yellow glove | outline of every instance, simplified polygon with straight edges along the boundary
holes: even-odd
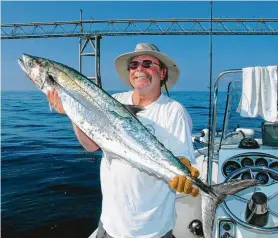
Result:
[[[169,183],[170,187],[178,192],[183,192],[186,194],[190,194],[194,197],[198,196],[199,192],[199,189],[192,186],[193,182],[185,176],[181,176],[177,175],[179,176],[175,176],[173,180],[169,181]],[[188,159],[186,158],[182,158],[181,161],[190,171],[192,176],[196,178],[199,176],[199,172],[197,168],[192,167]]]

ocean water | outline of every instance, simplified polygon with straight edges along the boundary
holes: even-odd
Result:
[[[51,237],[84,238],[89,236],[97,226],[101,210],[101,195],[99,173],[99,169],[101,158],[101,152],[88,153],[84,150],[75,137],[70,120],[65,116],[50,111],[46,97],[38,91],[30,92],[2,92],[1,148],[2,153],[1,168],[1,216],[2,220],[1,229],[3,238],[14,237],[18,238],[31,237]],[[208,126],[209,96],[208,92],[171,92],[171,97],[183,104],[191,115],[194,125],[193,132],[197,133]],[[219,128],[220,128],[225,106],[225,94],[220,92],[220,115]]]

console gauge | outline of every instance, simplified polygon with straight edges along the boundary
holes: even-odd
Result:
[[[263,172],[259,172],[258,174],[257,172],[256,179],[263,182],[263,184],[264,184],[268,183],[269,179],[268,175],[267,174]]]
[[[273,162],[275,163],[270,164],[269,168],[270,166],[270,168],[275,170],[278,171],[278,162]],[[278,180],[278,175],[272,174],[274,173],[269,173],[270,177],[275,180]]]
[[[242,172],[241,179],[244,180],[251,179],[252,178],[250,172],[244,172],[243,174]]]
[[[223,167],[223,172],[225,176],[227,176],[231,174],[233,172],[241,167],[240,164],[234,161],[229,161],[225,163]],[[233,178],[235,178],[239,177],[239,175],[238,175]]]
[[[256,158],[255,165],[258,166],[268,166],[268,163],[266,159],[262,158],[258,158],[257,160]]]
[[[252,159],[248,157],[245,157],[241,162],[242,167],[247,167],[254,166],[254,163]]]

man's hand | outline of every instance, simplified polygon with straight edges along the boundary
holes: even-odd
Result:
[[[47,98],[51,105],[58,113],[62,114],[66,114],[66,113],[63,107],[61,99],[58,94],[58,93],[55,89],[51,89],[53,90],[47,92]]]
[[[186,194],[190,194],[194,197],[198,196],[199,192],[199,189],[192,186],[193,182],[185,176],[175,176],[173,180],[169,181],[169,183],[170,187],[178,192],[183,192]],[[190,171],[192,176],[196,178],[199,176],[199,172],[196,168],[192,167],[188,159],[186,158],[182,158],[181,161]]]

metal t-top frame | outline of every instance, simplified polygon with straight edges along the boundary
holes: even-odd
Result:
[[[89,78],[95,81],[98,86],[102,87],[100,69],[100,40],[102,36],[145,35],[278,35],[278,18],[259,18],[255,19],[245,18],[193,18],[171,19],[129,19],[107,20],[82,20],[82,11],[80,11],[80,21],[39,22],[23,23],[1,24],[1,39],[18,39],[41,38],[68,37],[79,37],[79,70],[82,74],[82,58],[90,56],[95,58],[95,76]],[[93,51],[85,54],[85,50],[88,45],[92,45]]]
[[[1,25],[1,39],[13,39],[36,38],[61,37],[91,37],[96,35],[105,36],[141,35],[225,35],[278,35],[278,18],[259,18],[255,19],[247,18],[184,18],[180,19],[128,19],[106,20],[89,20],[69,21],[47,22],[17,23]],[[211,28],[211,22],[212,24],[212,31]]]

